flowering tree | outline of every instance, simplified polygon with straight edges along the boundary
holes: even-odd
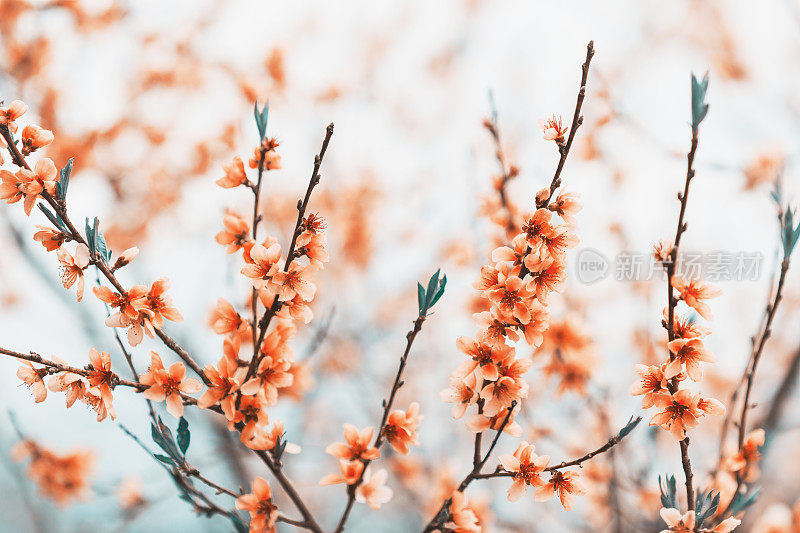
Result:
[[[184,321],[164,276],[146,284],[136,284],[128,274],[140,251],[134,245],[117,254],[111,250],[98,217],[73,223],[69,191],[73,159],[59,169],[52,158],[38,156],[57,139],[53,131],[25,120],[28,105],[16,99],[0,107],[0,134],[9,159],[2,158],[0,199],[20,205],[28,217],[44,217],[32,239],[56,256],[62,285],[81,302],[89,292],[103,304],[125,369],[113,367],[111,353],[88,347],[88,362],[73,354],[45,357],[33,346],[0,348],[0,354],[22,361],[16,376],[29,388],[36,403],[44,402],[50,393],[64,393],[67,409],[78,403],[93,409],[98,422],[118,419],[114,404],[117,394],[141,394],[150,419],[149,440],[141,438],[142,428],[122,427],[166,473],[180,495],[199,516],[223,517],[235,531],[274,531],[278,524],[318,532],[347,530],[357,503],[378,511],[393,500],[397,486],[390,477],[398,463],[426,443],[420,437],[421,403],[398,401],[422,326],[441,319],[434,311],[445,294],[448,279],[438,270],[417,288],[417,309],[389,389],[381,403],[376,425],[344,424],[342,440],[326,444],[325,452],[334,459],[322,464],[319,485],[344,485],[344,508],[323,515],[285,471],[286,454],[302,453],[273,411],[278,401],[306,387],[308,367],[293,354],[297,333],[315,320],[316,277],[330,261],[325,215],[310,208],[334,133],[333,123],[326,128],[303,196],[296,202],[296,217],[284,241],[277,235],[260,235],[270,173],[282,167],[279,141],[270,135],[268,105],[254,105],[257,142],[247,162],[236,154],[215,184],[232,195],[252,195],[252,213],[225,212],[215,241],[238,262],[237,273],[249,285],[245,294],[219,297],[209,326],[221,339],[221,357],[216,364],[206,364],[166,331],[167,323]],[[472,462],[426,506],[419,507],[423,531],[460,532],[487,531],[490,512],[466,492],[477,481],[494,480],[504,483],[507,501],[557,499],[565,511],[572,510],[577,496],[606,490],[619,531],[624,531],[617,474],[601,475],[591,471],[594,458],[629,451],[621,445],[642,421],[635,414],[620,428],[600,414],[605,440],[585,446],[574,454],[556,458],[536,453],[539,443],[521,439],[529,412],[547,407],[545,398],[533,402],[528,376],[536,361],[550,356],[540,373],[559,382],[558,393],[572,391],[584,397],[597,362],[588,337],[573,317],[556,317],[549,304],[560,295],[568,274],[567,253],[578,244],[577,215],[583,205],[577,193],[564,188],[564,170],[584,119],[582,112],[595,51],[590,41],[581,69],[577,99],[569,124],[556,114],[541,123],[543,138],[555,147],[558,159],[552,176],[532,199],[516,199],[508,187],[521,173],[505,153],[496,110],[483,124],[493,142],[499,171],[483,210],[497,231],[496,245],[487,250],[474,284],[475,330],[454,340],[462,360],[438,396],[452,405],[452,418],[464,421],[463,437],[472,443]],[[641,530],[658,526],[672,532],[725,533],[735,529],[756,500],[760,456],[771,422],[747,426],[754,379],[782,299],[792,252],[800,236],[800,226],[778,187],[772,196],[779,212],[782,258],[778,277],[746,367],[727,404],[695,390],[703,381],[705,364],[716,360],[704,344],[712,314],[708,301],[721,292],[703,281],[677,273],[701,124],[706,117],[708,80],[691,77],[691,143],[674,239],[657,244],[653,254],[665,272],[668,298],[660,321],[668,337],[659,346],[662,360],[634,368],[640,379],[631,386],[631,395],[642,397],[642,409],[653,410],[649,425],[660,427],[679,445],[680,463],[685,489],[680,491],[674,474],[667,472],[659,483],[662,525],[654,526],[654,517],[641,516]],[[184,411],[191,409],[206,411],[235,435],[241,448],[261,462],[264,473],[250,480],[250,486],[228,487],[204,474],[198,460],[186,457],[193,437]],[[87,492],[92,459],[86,451],[63,453],[45,447],[15,419],[18,438],[14,459],[28,461],[28,475],[46,497],[62,505]],[[722,416],[719,457],[707,481],[695,478],[689,438],[703,422]],[[129,509],[144,504],[135,486],[120,487]],[[146,357],[133,352],[146,336],[163,346]],[[729,427],[738,428],[734,449],[729,448]],[[498,453],[500,441],[508,441],[511,453]],[[687,314],[691,308],[703,322]]]

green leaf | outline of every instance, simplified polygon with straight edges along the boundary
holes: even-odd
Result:
[[[47,206],[42,203],[38,203],[39,208],[45,215],[56,227],[58,229],[64,233],[70,233],[59,216],[51,211]]]
[[[157,420],[158,426],[154,423],[151,423],[151,434],[154,441],[167,455],[176,460],[182,460],[182,456],[174,439],[172,433],[159,417]]]
[[[259,140],[263,140],[266,134],[268,119],[269,102],[267,102],[264,107],[261,111],[258,110],[258,106],[257,101],[254,106],[254,116],[256,123],[259,135]]]
[[[422,283],[418,283],[418,305],[420,314],[424,313],[425,309],[425,302],[426,301],[425,294],[425,290],[421,284]]]
[[[70,179],[73,165],[74,158],[70,158],[67,164],[60,171],[60,178],[56,185],[56,189],[57,195],[62,201],[66,201],[66,197]]]
[[[446,275],[444,275],[440,281],[439,288],[437,292],[430,303],[430,307],[436,304],[443,294],[444,292],[447,280]]]
[[[699,126],[706,116],[709,106],[705,101],[709,80],[707,72],[700,83],[692,72],[691,76],[692,112],[692,127],[695,134]]]
[[[640,416],[635,418],[632,416],[626,424],[620,431],[618,435],[620,439],[624,438],[638,426],[642,419]]]
[[[425,292],[426,296],[426,309],[429,309],[431,305],[431,301],[433,298],[439,280],[440,268],[430,278]]]
[[[671,475],[665,477],[663,483],[660,474],[659,476],[659,484],[662,506],[666,508],[678,508],[677,503],[677,487],[675,477]]]
[[[184,456],[190,444],[190,437],[191,437],[187,420],[182,416],[179,421],[177,432],[177,442],[181,452]]]
[[[175,463],[172,458],[169,457],[161,454],[153,454],[156,459],[165,464],[171,466],[175,466]]]
[[[731,505],[730,511],[731,515],[735,515],[744,510],[755,502],[760,494],[761,488],[756,488],[755,490],[748,494],[737,493]]]
[[[96,250],[94,246],[95,241],[92,227],[90,226],[89,219],[86,217],[85,226],[86,239],[91,255],[95,254]]]

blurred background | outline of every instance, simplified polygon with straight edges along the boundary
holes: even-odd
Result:
[[[691,252],[758,259],[753,275],[718,281],[725,294],[710,303],[715,316],[705,345],[719,358],[703,387],[725,402],[743,368],[768,297],[779,246],[776,210],[768,195],[778,174],[788,199],[799,193],[800,117],[800,4],[793,0],[553,2],[446,0],[436,2],[70,1],[0,0],[0,99],[22,99],[31,107],[26,117],[55,132],[56,141],[42,152],[60,167],[75,157],[70,206],[73,220],[98,216],[112,250],[138,245],[141,255],[124,273],[125,282],[147,283],[165,275],[184,321],[165,328],[204,364],[219,360],[222,342],[207,326],[210,310],[221,295],[240,306],[249,292],[235,259],[214,242],[225,208],[248,212],[252,196],[214,185],[233,155],[249,158],[258,141],[252,103],[270,101],[268,134],[279,139],[283,168],[268,174],[263,207],[267,233],[286,243],[327,123],[336,125],[312,207],[328,220],[331,261],[318,279],[315,318],[292,342],[297,358],[306,364],[314,383],[275,407],[290,440],[304,449],[286,465],[298,488],[329,528],[345,503],[343,487],[318,487],[321,476],[339,469],[324,447],[341,437],[341,424],[376,425],[416,311],[416,284],[440,268],[448,275],[447,292],[415,344],[397,406],[421,403],[420,448],[388,461],[395,498],[379,513],[358,504],[348,527],[354,531],[416,531],[433,515],[443,496],[468,471],[473,438],[437,395],[462,359],[454,339],[475,333],[473,281],[499,240],[496,227],[484,215],[498,169],[492,139],[481,124],[495,106],[505,154],[521,171],[508,190],[523,211],[532,206],[534,192],[549,184],[559,155],[536,122],[555,114],[571,119],[588,40],[596,44],[581,127],[563,175],[566,189],[581,194],[585,207],[576,220],[581,243],[570,252],[569,280],[562,294],[551,296],[552,324],[583,338],[592,363],[583,389],[562,390],[566,376],[544,370],[549,356],[538,357],[529,375],[531,394],[519,418],[524,437],[559,462],[594,448],[641,410],[639,399],[628,396],[636,362],[656,361],[665,283],[658,273],[625,277],[625,257],[647,257],[654,243],[674,234],[690,136],[690,72],[709,73],[709,115],[703,124],[682,249]],[[116,424],[121,423],[149,443],[149,420],[141,397],[116,394],[117,420],[98,423],[90,411],[66,409],[57,396],[37,406],[15,375],[18,362],[0,358],[1,407],[15,413],[25,434],[61,452],[83,448],[95,457],[87,499],[60,508],[38,494],[8,452],[18,439],[5,413],[0,413],[0,531],[226,531],[228,521],[195,517],[163,471]],[[81,305],[59,285],[57,260],[31,238],[44,216],[14,207],[0,208],[0,345],[82,364],[91,346],[113,353],[115,368],[125,368],[100,302],[90,294]],[[591,490],[569,514],[556,502],[507,504],[505,480],[473,484],[469,498],[486,504],[487,531],[564,531],[657,530],[658,474],[681,471],[678,450],[670,436],[647,429],[645,420],[627,443],[582,471]],[[782,404],[764,465],[761,497],[740,531],[799,531],[793,527],[790,509],[800,495],[797,395]],[[798,274],[792,272],[756,384],[754,421],[766,417],[776,388],[797,378],[787,371],[800,346]],[[193,461],[210,477],[246,487],[264,468],[236,450],[236,439],[204,413],[189,409]],[[699,484],[717,459],[718,421],[692,436],[692,453]],[[607,275],[589,281],[578,269],[585,257],[605,260]],[[139,366],[147,365],[150,348],[172,357],[148,338],[132,352]],[[133,509],[120,496],[120,485],[145,499]],[[505,437],[497,450],[510,454],[518,439]],[[612,495],[623,511],[610,520]],[[610,477],[621,494],[608,495]]]

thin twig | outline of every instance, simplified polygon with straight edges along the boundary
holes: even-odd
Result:
[[[403,354],[401,357],[399,367],[392,386],[388,400],[384,400],[383,405],[383,414],[373,446],[379,450],[384,440],[384,429],[390,413],[397,393],[403,384],[402,377],[411,349],[415,339],[427,317],[423,311],[414,322],[413,328],[406,335],[407,343]],[[347,490],[348,498],[345,509],[342,514],[335,530],[335,533],[339,533],[344,530],[345,524],[355,503],[356,491],[363,481],[366,470],[371,461],[362,459],[364,466],[359,477],[355,483],[348,485]]]
[[[302,232],[303,218],[309,203],[312,192],[320,180],[319,170],[334,130],[334,124],[330,123],[326,129],[326,134],[319,153],[315,158],[311,177],[303,200],[297,203],[298,215],[297,220],[294,228],[283,271],[287,273],[291,263],[295,258],[295,248],[297,239]],[[280,309],[283,304],[275,294],[272,304],[264,313],[258,323],[259,334],[254,346],[254,354],[248,369],[247,378],[253,377],[261,360],[260,348],[272,319]]]
[[[672,248],[670,252],[670,258],[666,265],[667,273],[668,314],[666,327],[669,341],[675,340],[676,336],[674,329],[675,308],[677,304],[677,300],[674,296],[672,281],[676,268],[681,237],[688,227],[684,220],[691,181],[695,174],[693,166],[698,143],[697,129],[693,127],[692,132],[691,146],[687,156],[687,173],[683,193],[679,193],[678,198],[681,204],[676,232]],[[687,436],[680,442],[681,460],[684,473],[688,510],[694,510],[695,504],[693,482],[693,476],[690,458],[688,453],[689,437]],[[673,394],[678,390],[677,377],[668,382],[668,391]],[[670,361],[674,360],[675,354],[668,350]]]

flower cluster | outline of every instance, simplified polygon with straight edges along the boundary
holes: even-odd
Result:
[[[75,451],[63,454],[51,450],[31,440],[26,439],[17,443],[11,453],[12,458],[16,461],[30,459],[26,474],[37,486],[42,495],[52,500],[60,506],[66,505],[69,501],[84,498],[90,486],[89,479],[94,459],[91,453],[84,451]]]
[[[253,314],[253,321],[242,316],[230,302],[220,298],[212,312],[210,324],[215,333],[223,336],[223,355],[216,366],[208,364],[203,371],[210,385],[197,404],[201,408],[219,407],[227,418],[229,429],[241,431],[241,441],[252,450],[271,450],[280,442],[283,434],[283,423],[276,419],[271,426],[267,409],[276,403],[281,391],[288,391],[295,386],[295,375],[304,372],[304,364],[295,361],[289,342],[296,332],[298,322],[307,323],[314,317],[310,306],[316,294],[316,287],[311,278],[329,259],[326,249],[325,220],[313,212],[299,219],[289,250],[285,256],[277,239],[271,235],[260,241],[255,238],[259,218],[252,224],[232,211],[227,211],[223,218],[223,229],[215,238],[231,254],[240,253],[244,264],[240,272],[252,285],[251,307]],[[248,187],[256,193],[256,203],[263,172],[280,168],[280,157],[276,151],[278,141],[264,138],[249,162],[249,168],[258,169],[258,180],[255,184],[248,179],[242,160],[237,156],[230,165],[225,165],[225,176],[216,182],[223,188]],[[243,346],[252,346],[252,357],[239,356]],[[260,307],[264,309],[260,319],[257,314]],[[285,451],[295,451],[296,447],[288,446]]]
[[[450,377],[450,387],[441,392],[441,399],[454,404],[451,415],[458,420],[474,405],[477,411],[467,418],[466,427],[477,434],[492,428],[516,436],[521,435],[521,427],[513,419],[529,390],[525,375],[533,364],[532,358],[518,356],[514,344],[522,339],[535,350],[542,345],[549,325],[548,297],[551,292],[560,292],[566,278],[566,251],[578,243],[573,218],[582,206],[575,193],[561,192],[551,203],[552,190],[548,188],[537,193],[537,209],[522,219],[519,230],[508,245],[497,247],[491,254],[492,263],[482,267],[480,278],[472,285],[478,292],[484,310],[472,316],[480,329],[474,338],[460,337],[455,344],[467,358]],[[515,502],[530,486],[536,488],[536,500],[544,500],[558,493],[564,508],[572,507],[572,495],[585,492],[576,472],[552,471],[548,480],[542,479],[550,459],[546,456],[536,456],[533,445],[522,442],[514,454],[500,456],[501,467],[515,480],[508,492],[508,499]],[[556,141],[561,147],[566,129],[554,118],[544,126],[544,139]],[[588,369],[571,368],[562,360],[563,369],[549,369],[547,374],[562,373],[566,383],[570,374],[588,375]],[[516,226],[507,224],[505,230]],[[577,358],[577,364],[586,364]],[[557,126],[558,132],[549,131]]]
[[[503,413],[512,402],[527,397],[528,385],[523,377],[533,364],[529,357],[517,357],[513,343],[523,338],[527,344],[535,348],[541,345],[549,323],[547,295],[560,290],[566,277],[566,250],[578,243],[571,224],[557,222],[553,217],[553,212],[544,207],[529,215],[522,226],[522,232],[515,236],[511,246],[497,247],[492,254],[492,264],[481,267],[481,276],[473,285],[489,310],[474,314],[474,318],[480,329],[474,338],[460,337],[457,341],[457,348],[468,358],[451,376],[450,388],[441,393],[442,399],[454,404],[453,416],[460,419],[471,405],[476,405],[478,412],[467,418],[467,427],[476,433],[499,427],[503,420]],[[519,428],[512,420],[505,431],[519,435]],[[572,214],[578,209],[577,203],[566,210]]]
[[[95,296],[116,311],[106,319],[106,325],[115,328],[127,328],[127,337],[131,346],[137,346],[142,340],[144,335],[154,338],[156,329],[160,329],[164,326],[165,320],[176,321],[182,321],[183,317],[177,309],[172,306],[171,298],[165,293],[169,287],[169,281],[165,278],[161,278],[153,283],[149,288],[144,285],[134,285],[128,291],[116,292],[104,286],[92,288]]]
[[[83,369],[60,370],[60,368],[67,368],[59,358],[52,358],[58,366],[45,366],[37,369],[30,361],[23,361],[23,365],[18,368],[17,376],[31,391],[37,403],[44,401],[47,396],[47,390],[66,393],[66,407],[70,407],[79,400],[97,413],[97,420],[102,421],[109,415],[113,420],[115,416],[112,391],[119,382],[119,378],[111,369],[111,361],[110,354],[106,352],[100,352],[93,348],[89,351],[89,364]],[[44,378],[52,374],[45,387]]]
[[[725,413],[725,406],[719,401],[681,387],[687,379],[699,383],[703,378],[702,363],[712,363],[716,360],[704,345],[703,340],[711,331],[688,318],[674,314],[671,339],[667,344],[669,359],[660,365],[636,365],[636,371],[641,379],[632,385],[630,394],[641,395],[643,410],[655,407],[659,411],[650,419],[650,424],[659,426],[668,431],[678,441],[686,438],[688,429],[696,427],[701,419],[707,415],[718,416]],[[718,296],[720,291],[697,280],[686,281],[674,276],[671,285],[677,292],[677,299],[696,310],[701,316],[710,317],[710,311],[705,300]],[[664,325],[668,324],[670,311],[668,307],[664,312]]]

